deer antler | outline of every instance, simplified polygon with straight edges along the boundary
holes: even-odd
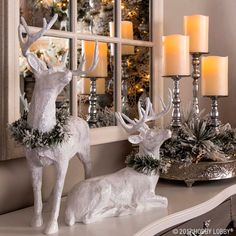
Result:
[[[165,105],[162,99],[160,99],[163,109],[160,113],[155,113],[152,107],[152,104],[149,98],[146,98],[146,107],[145,111],[141,106],[141,102],[139,100],[138,105],[138,109],[139,119],[136,119],[132,120],[124,114],[119,112],[116,112],[116,117],[119,122],[126,131],[126,132],[131,133],[133,133],[140,130],[142,128],[147,129],[148,127],[145,123],[149,121],[156,120],[161,117],[168,113],[171,108],[172,94],[171,90],[169,88],[169,94],[168,98],[169,102],[168,105]],[[125,123],[128,122],[129,124]]]
[[[127,133],[133,133],[140,130],[140,128],[144,127],[145,126],[146,128],[146,124],[145,123],[147,119],[148,115],[148,114],[150,111],[151,103],[149,98],[147,98],[146,101],[146,110],[142,110],[140,100],[138,103],[138,107],[139,119],[136,119],[132,120],[124,114],[119,112],[115,112],[117,113],[115,114],[117,119],[125,130],[126,130]],[[129,124],[125,123],[127,122],[131,124]]]
[[[73,70],[72,73],[72,74],[76,76],[85,75],[91,73],[97,65],[98,61],[99,52],[98,49],[98,42],[96,39],[95,44],[95,48],[94,53],[93,62],[89,69],[88,69],[84,71],[83,70],[84,63],[86,62],[85,57],[85,55],[82,55],[80,59],[80,64],[78,69],[77,70]]]
[[[168,113],[170,111],[172,104],[172,93],[170,89],[169,90],[168,101],[169,101],[167,105],[165,105],[165,104],[161,98],[159,97],[163,110],[159,113],[155,113],[155,111],[154,111],[151,103],[150,107],[150,111],[147,118],[146,122],[156,120]],[[142,108],[142,113],[144,113],[143,109]]]
[[[48,24],[45,18],[43,18],[43,28],[37,32],[35,33],[31,33],[27,24],[24,18],[25,17],[21,17],[21,23],[18,28],[19,39],[20,41],[20,45],[22,52],[23,56],[27,57],[27,52],[30,46],[38,39],[45,34],[45,32],[49,30],[55,22],[57,20],[58,16],[59,15],[55,14]],[[27,40],[24,39],[22,35],[23,31],[23,27],[28,36]]]

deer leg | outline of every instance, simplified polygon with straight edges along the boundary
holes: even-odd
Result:
[[[164,208],[168,206],[168,202],[167,198],[159,195],[153,195],[155,196],[151,196],[146,199],[146,201],[143,201],[142,204],[145,208],[162,207],[164,207]]]
[[[91,178],[92,176],[92,165],[91,161],[90,161],[83,163],[83,164],[85,172],[85,179]]]
[[[79,157],[79,158],[82,162],[84,167],[85,175],[85,179],[91,178],[92,176],[92,164],[90,154],[90,146],[89,144],[83,149],[84,150],[78,153]]]
[[[31,221],[31,226],[34,227],[39,227],[43,224],[42,213],[42,197],[41,193],[42,181],[42,167],[38,167],[32,166],[30,167],[32,176],[32,182],[34,197],[34,215]]]
[[[46,203],[44,203],[43,210],[43,212],[48,212],[52,211],[53,199],[54,195],[53,197],[54,193],[54,189],[53,188],[48,198]]]
[[[59,215],[60,205],[62,192],[65,178],[68,167],[68,160],[66,161],[55,163],[56,171],[57,174],[56,183],[54,187],[53,194],[53,203],[51,215],[48,223],[45,229],[45,234],[52,234],[57,232],[58,230],[58,224],[57,220]]]

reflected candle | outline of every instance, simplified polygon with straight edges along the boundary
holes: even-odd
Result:
[[[163,76],[178,76],[176,75],[183,76],[190,75],[190,66],[189,45],[189,36],[181,35],[170,35],[168,36],[163,36]]]
[[[130,21],[121,21],[121,37],[125,39],[133,39],[133,23]],[[128,45],[122,45],[122,55],[130,55],[134,54],[134,46]],[[109,27],[110,35],[111,37],[115,37],[114,32],[114,22],[109,22]],[[111,55],[114,55],[114,47],[112,47],[112,50]]]
[[[206,57],[202,57],[202,66],[201,70],[202,76],[201,90],[203,96],[228,96],[228,57],[210,56]]]
[[[190,39],[190,52],[194,53],[195,52],[207,53],[208,51],[208,44],[209,24],[209,18],[208,16],[198,15],[195,15],[191,16],[184,16],[184,29],[185,35],[189,35]]]
[[[108,51],[107,47],[107,43],[98,42],[98,48],[99,52],[98,61],[97,65],[92,72],[86,75],[88,77],[107,77],[108,75],[107,69],[108,65],[107,59],[108,55],[107,56]],[[82,41],[82,54],[86,55],[85,56],[85,61],[83,70],[87,70],[92,65],[94,54],[95,46],[95,42],[89,41]]]

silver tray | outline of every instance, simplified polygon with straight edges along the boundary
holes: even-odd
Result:
[[[200,162],[196,164],[194,163],[189,165],[185,167],[182,162],[173,162],[167,173],[161,173],[160,178],[164,179],[173,180],[184,181],[187,185],[188,187],[192,187],[193,183],[197,181],[201,181],[218,180],[232,178],[236,176],[236,158],[229,160],[226,162]]]

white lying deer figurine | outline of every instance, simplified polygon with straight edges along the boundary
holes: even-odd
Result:
[[[32,219],[32,226],[37,227],[43,225],[42,212],[42,198],[41,194],[42,176],[42,167],[52,164],[55,166],[57,176],[52,197],[53,202],[51,215],[45,229],[45,234],[51,234],[58,231],[58,223],[57,221],[59,213],[61,197],[69,160],[77,153],[84,166],[86,178],[90,177],[91,173],[90,147],[89,136],[89,128],[87,124],[84,120],[77,117],[69,117],[67,124],[66,124],[69,135],[68,139],[57,146],[36,148],[33,149],[25,147],[26,156],[32,175],[32,182],[34,194],[34,215]],[[38,58],[33,54],[29,52],[29,47],[47,31],[50,29],[57,19],[56,14],[47,25],[45,18],[43,27],[38,33],[31,33],[23,17],[21,19],[22,25],[19,26],[19,32],[20,44],[23,56],[25,56],[30,67],[35,77],[35,86],[31,102],[28,113],[27,122],[32,129],[37,129],[42,132],[49,132],[56,126],[56,107],[55,103],[57,97],[63,89],[71,80],[73,75],[76,76],[84,75],[92,71],[96,65],[98,60],[98,55],[97,42],[94,54],[94,60],[89,70],[82,72],[82,68],[85,61],[83,56],[78,70],[71,71],[65,67],[65,62],[58,66],[47,68],[46,63]],[[23,27],[28,37],[24,40],[22,34]]]
[[[105,217],[133,214],[138,211],[154,207],[167,207],[168,203],[167,199],[165,197],[157,196],[155,192],[156,185],[159,178],[159,173],[152,175],[147,175],[140,173],[129,167],[126,167],[112,174],[89,179],[81,182],[76,185],[68,195],[65,214],[65,220],[68,225],[72,225],[76,222],[82,222],[86,224],[98,221]],[[171,137],[171,130],[160,130],[150,129],[145,122],[158,119],[169,111],[171,106],[171,98],[168,106],[164,106],[164,110],[158,114],[153,113],[152,105],[148,97],[146,100],[146,110],[141,109],[140,101],[138,105],[139,115],[139,119],[132,120],[123,114],[117,113],[116,116],[123,127],[130,133],[139,132],[139,135],[131,136],[129,137],[129,141],[133,143],[139,143],[139,154],[151,156],[153,158],[159,158],[159,149],[163,142]],[[131,124],[126,124],[123,118],[130,123]]]

